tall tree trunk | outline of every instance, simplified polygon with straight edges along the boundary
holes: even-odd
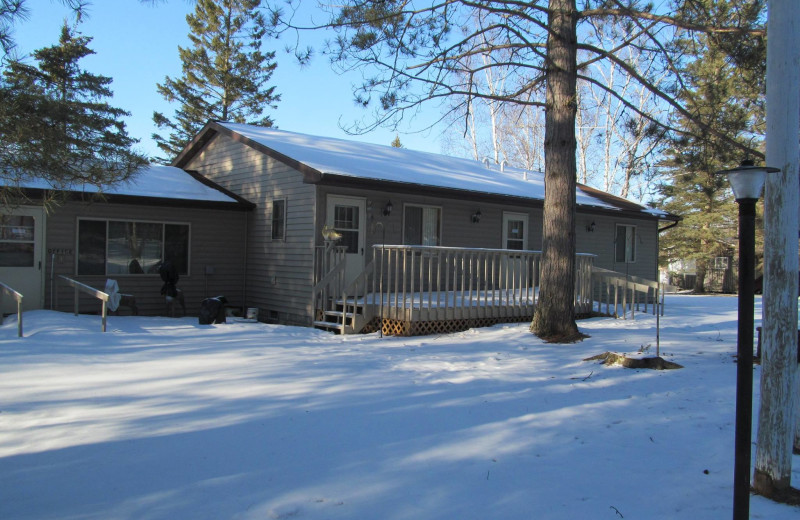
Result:
[[[798,397],[797,381],[798,207],[798,171],[800,164],[798,153],[798,134],[800,119],[800,17],[795,2],[770,0],[768,8],[767,87],[767,114],[766,155],[767,165],[781,168],[781,174],[768,174],[765,199],[765,238],[761,395],[753,487],[759,494],[778,499],[786,497],[790,491],[793,437],[795,428],[794,402]]]
[[[798,398],[798,393],[796,392],[794,411],[795,415],[795,423],[794,442],[793,453],[796,455],[800,455],[800,398]],[[796,383],[798,389],[800,389],[800,370],[799,368],[796,378],[797,378]],[[800,352],[798,352],[798,357],[800,362]]]
[[[579,339],[580,335],[574,317],[576,166],[576,147],[575,126],[577,106],[577,45],[575,0],[551,0],[549,4],[547,51],[547,80],[545,126],[545,193],[543,225],[542,262],[540,285],[540,298],[531,326],[531,331],[540,337],[554,341],[573,341]]]
[[[705,293],[705,279],[707,271],[706,264],[705,260],[696,260],[695,277],[695,283],[693,289],[695,293]]]

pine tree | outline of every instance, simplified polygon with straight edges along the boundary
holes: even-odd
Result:
[[[197,0],[194,13],[186,16],[190,31],[191,48],[179,48],[183,74],[179,79],[167,77],[164,83],[157,85],[158,90],[167,101],[180,103],[173,117],[169,118],[156,111],[152,117],[159,129],[167,130],[169,135],[154,134],[153,138],[166,157],[161,159],[168,161],[179,153],[209,119],[268,126],[272,126],[273,120],[267,115],[262,115],[266,107],[274,108],[280,97],[275,91],[275,87],[266,85],[277,65],[274,61],[275,52],[261,52],[262,41],[268,30],[268,24],[260,12],[261,0]]]
[[[701,35],[673,42],[695,59],[689,60],[683,71],[687,88],[680,97],[694,118],[681,117],[677,123],[687,132],[673,137],[667,163],[670,168],[669,181],[661,186],[662,209],[684,217],[680,225],[664,233],[661,239],[662,261],[695,260],[697,273],[695,291],[704,291],[704,278],[715,256],[731,256],[738,245],[737,211],[727,179],[713,173],[718,170],[737,166],[743,158],[742,153],[718,137],[719,132],[745,143],[752,135],[763,134],[764,112],[763,82],[760,78],[765,57],[762,42],[755,40],[744,46],[739,38],[743,61],[745,48],[750,51],[747,66],[739,66],[727,50],[730,40],[710,35]],[[719,2],[714,6],[722,15],[730,6],[729,2]],[[759,244],[764,237],[759,233]]]
[[[402,148],[403,146],[399,137],[400,136],[396,134],[395,138],[392,140],[391,145],[393,147],[398,148]]]
[[[693,260],[696,268],[695,292],[704,292],[706,276],[716,256],[731,256],[737,247],[737,208],[731,196],[729,183],[725,177],[713,173],[725,167],[733,167],[739,163],[740,156],[728,146],[700,129],[698,137],[677,136],[672,142],[673,148],[666,163],[669,168],[669,179],[658,188],[663,198],[661,208],[684,218],[680,225],[664,233],[660,241],[662,262],[667,263],[679,260]],[[722,57],[718,52],[708,50],[705,56],[691,65],[694,70],[692,85],[696,93],[692,102],[696,112],[709,124],[731,128],[731,119],[741,120],[742,115],[736,104],[728,102],[735,86],[730,69],[726,70]],[[729,110],[737,113],[732,117],[725,112]],[[680,124],[691,125],[689,121],[681,120]]]
[[[697,276],[694,288],[696,292],[703,292],[706,274],[716,256],[732,256],[736,246],[736,207],[731,198],[727,179],[712,173],[720,167],[710,162],[704,166],[700,163],[693,163],[699,156],[687,153],[674,157],[671,183],[660,186],[660,191],[667,200],[661,207],[665,210],[683,217],[679,225],[665,232],[660,239],[661,261],[666,264],[671,262],[691,260],[695,262]]]
[[[88,46],[92,39],[81,35],[66,25],[62,26],[59,44],[34,51],[33,57],[38,64],[32,65],[12,60],[4,72],[0,93],[0,165],[4,186],[14,186],[19,179],[29,177],[43,178],[56,188],[88,183],[100,187],[125,179],[146,163],[146,158],[130,149],[137,141],[129,136],[121,119],[130,113],[109,105],[104,99],[111,97],[111,78],[93,74],[80,68],[79,61],[94,53]]]

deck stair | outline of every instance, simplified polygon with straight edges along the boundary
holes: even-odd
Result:
[[[321,319],[314,321],[313,326],[319,329],[342,334],[350,334],[359,332],[363,328],[365,309],[363,302],[350,302],[345,312],[345,307],[342,301],[338,299],[329,309],[321,311]]]
[[[363,272],[359,275],[349,284],[345,284],[346,258],[344,254],[340,254],[326,265],[319,273],[318,280],[312,291],[312,302],[316,318],[313,322],[313,326],[320,329],[345,334],[349,334],[361,332],[374,315],[373,306],[366,304],[362,296],[367,293],[368,284],[374,280],[376,270],[374,260],[368,263]]]

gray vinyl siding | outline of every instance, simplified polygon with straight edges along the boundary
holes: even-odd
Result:
[[[658,280],[657,266],[658,252],[657,221],[579,213],[576,220],[576,227],[577,247],[579,252],[590,252],[596,255],[595,265],[602,268],[645,278],[651,280]],[[615,262],[615,250],[616,228],[617,224],[636,226],[636,256],[634,263]],[[591,222],[595,223],[594,231],[590,232],[586,230]]]
[[[232,306],[241,307],[243,303],[244,273],[243,265],[245,212],[191,208],[180,208],[146,205],[71,202],[57,208],[54,213],[48,216],[46,235],[47,250],[59,253],[54,255],[47,253],[45,260],[45,308],[51,308],[51,295],[54,309],[72,312],[74,290],[58,280],[58,275],[65,275],[100,290],[104,288],[107,277],[117,280],[121,292],[135,295],[140,315],[165,315],[165,302],[160,293],[163,282],[158,274],[142,275],[77,276],[77,228],[79,218],[144,221],[188,224],[190,228],[189,257],[189,275],[181,275],[178,286],[184,293],[187,315],[197,316],[202,299],[211,296],[224,295]],[[100,304],[98,300],[82,295],[80,301],[80,311],[89,313],[100,312]],[[206,275],[206,267],[213,269],[213,274]]]
[[[366,249],[370,251],[373,244],[380,244],[384,233],[376,223],[381,222],[385,228],[385,239],[387,244],[402,244],[403,222],[403,207],[407,204],[418,204],[440,207],[442,211],[441,245],[449,247],[494,248],[504,248],[502,223],[504,212],[528,214],[528,250],[542,250],[542,209],[523,205],[490,204],[465,200],[447,199],[419,194],[381,192],[349,188],[321,187],[318,192],[317,209],[320,215],[320,222],[324,222],[327,194],[366,198],[367,202]],[[649,279],[657,281],[657,221],[619,217],[601,214],[579,213],[576,218],[576,252],[596,254],[595,265],[602,268],[624,272]],[[636,262],[628,264],[615,263],[614,246],[616,224],[637,225],[637,241]],[[393,207],[391,215],[387,217],[382,214],[385,204],[391,200]],[[479,223],[472,223],[472,215],[479,209],[482,215]],[[595,232],[586,232],[586,226],[595,221]],[[322,237],[318,230],[316,241],[321,245]],[[367,253],[367,262],[372,257]]]
[[[282,323],[310,325],[312,316],[310,305],[313,276],[314,212],[315,186],[304,183],[300,172],[224,135],[218,135],[183,168],[197,171],[227,189],[255,204],[256,208],[249,214],[247,244],[247,306],[260,308],[260,318],[274,319]],[[285,199],[287,209],[285,239],[271,240],[272,199]]]
[[[529,246],[533,243],[541,244],[541,233],[540,229],[541,210],[522,206],[505,206],[405,193],[390,193],[328,186],[320,188],[318,192],[317,210],[320,215],[320,222],[324,222],[325,216],[327,194],[336,195],[362,197],[367,200],[367,225],[366,248],[371,248],[373,244],[379,244],[383,239],[383,232],[377,223],[382,223],[385,229],[385,239],[387,244],[401,244],[403,240],[403,207],[408,204],[441,207],[442,213],[441,246],[456,247],[501,248],[502,211],[510,211],[530,214]],[[382,214],[386,203],[391,200],[394,209],[388,217]],[[479,208],[483,216],[479,223],[472,223],[472,216]],[[318,244],[322,244],[322,237],[318,230],[316,239]]]

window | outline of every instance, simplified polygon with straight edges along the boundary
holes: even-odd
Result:
[[[503,212],[503,223],[502,238],[505,249],[514,250],[527,250],[527,244],[528,215],[524,214]]]
[[[0,215],[0,267],[34,267],[35,221],[33,216]]]
[[[275,199],[272,203],[272,217],[271,236],[272,240],[285,240],[286,222],[286,199]]]
[[[162,260],[169,260],[174,263],[180,275],[188,275],[190,226],[186,224],[174,224],[134,221],[115,221],[78,219],[78,261],[77,274],[85,275],[157,274]]]
[[[615,250],[615,262],[620,263],[634,263],[636,260],[636,226],[630,225],[622,225],[618,224],[616,227]]]
[[[359,220],[359,205],[353,205],[335,204],[334,209],[334,230],[341,235],[337,245],[345,247],[348,254],[355,254],[359,252],[359,231],[360,227]]]
[[[441,208],[430,206],[406,205],[404,212],[404,245],[440,246],[440,241],[441,213]]]

